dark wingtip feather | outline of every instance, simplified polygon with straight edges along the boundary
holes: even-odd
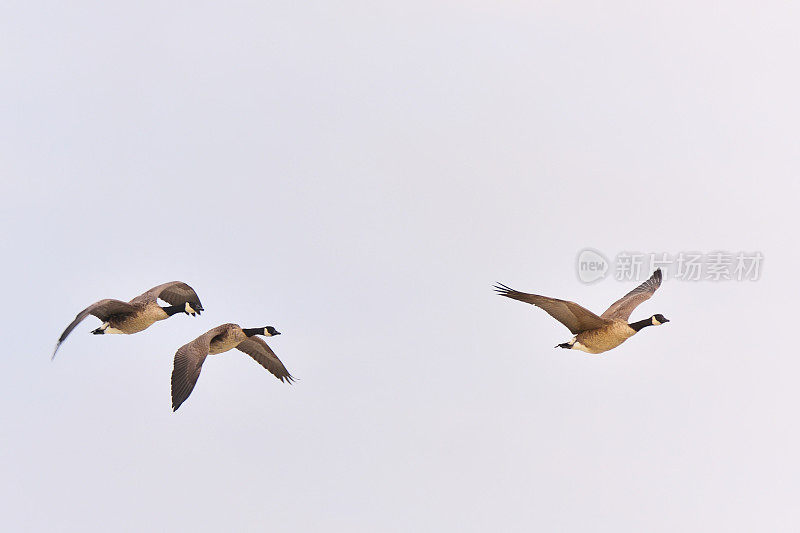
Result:
[[[508,296],[512,293],[516,292],[515,290],[501,283],[497,282],[493,287],[497,294],[504,296]]]
[[[172,408],[173,412],[177,411],[185,401],[188,397],[188,395],[184,395],[180,390],[173,389],[172,400]]]
[[[186,394],[186,390],[187,386],[186,379],[179,374],[177,368],[173,368],[173,371],[171,379],[171,391],[172,409],[174,413],[184,402],[188,398],[188,394]]]
[[[181,395],[177,393],[177,392],[173,390],[172,399],[172,408],[173,412],[177,411],[179,407],[183,404],[188,397],[188,394],[186,397],[180,398]]]
[[[649,279],[645,281],[643,285],[648,287],[654,287],[653,291],[660,286],[662,282],[663,276],[662,272],[659,266],[653,273]]]
[[[296,382],[298,378],[296,378],[287,372],[287,374],[286,375],[274,376],[278,379],[283,383],[285,382],[286,383],[291,385],[295,380]]]

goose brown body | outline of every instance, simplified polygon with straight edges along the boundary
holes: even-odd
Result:
[[[110,328],[124,334],[130,334],[137,333],[146,329],[157,321],[163,320],[169,317],[162,307],[154,302],[144,304],[139,304],[135,312],[110,316],[106,321]]]
[[[214,336],[209,343],[209,354],[219,354],[230,350],[237,347],[241,342],[248,338],[241,327],[235,324],[225,324],[222,332]]]
[[[581,332],[572,339],[573,349],[581,350],[588,353],[597,354],[610,350],[620,345],[636,333],[634,329],[630,327],[626,321],[618,319],[609,321],[611,322],[599,328],[592,329]]]

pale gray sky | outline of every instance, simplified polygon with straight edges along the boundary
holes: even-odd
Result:
[[[786,3],[608,2],[426,2],[6,2],[0,9],[0,147],[4,355],[0,361],[0,524],[7,531],[221,531],[796,531],[800,526],[800,447],[797,343],[792,338],[797,290],[784,282],[797,277],[798,173],[800,7]],[[492,282],[576,301],[598,312],[633,286],[610,279],[584,286],[575,277],[574,257],[585,246],[604,251],[761,251],[766,258],[760,282],[667,282],[631,318],[662,312],[672,320],[601,356],[552,349],[571,334],[542,311],[493,295]],[[284,333],[269,343],[300,382],[284,386],[238,351],[208,360],[195,392],[177,414],[170,411],[169,380],[175,349],[213,326],[230,321],[250,327],[272,324]],[[90,318],[64,343],[54,364],[48,359],[58,335],[77,312],[100,297],[129,298],[172,278],[195,286],[207,310],[199,319],[177,316],[134,336],[93,337]]]

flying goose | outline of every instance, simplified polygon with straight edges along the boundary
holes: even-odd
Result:
[[[219,354],[235,348],[249,355],[258,363],[282,382],[286,381],[291,384],[294,379],[267,343],[256,335],[271,337],[280,334],[274,327],[268,326],[261,328],[243,329],[238,324],[227,323],[214,328],[178,349],[174,358],[174,366],[171,379],[171,390],[173,411],[177,410],[190,395],[199,377],[203,364],[208,354]]]
[[[193,316],[198,315],[204,310],[197,294],[188,284],[178,281],[172,281],[155,287],[127,302],[113,299],[104,299],[94,303],[79,313],[63,332],[56,345],[51,359],[54,358],[60,345],[80,322],[91,314],[104,322],[101,326],[92,331],[93,334],[133,334],[148,328],[152,324],[180,312],[184,312]],[[157,303],[158,298],[171,305],[163,308]]]
[[[575,349],[594,354],[598,354],[617,347],[644,327],[663,324],[670,321],[660,314],[656,314],[647,319],[629,324],[628,319],[631,313],[637,306],[651,297],[661,284],[662,274],[659,267],[649,279],[612,304],[602,315],[598,316],[574,302],[520,292],[499,283],[494,288],[501,295],[540,307],[565,326],[575,335],[569,342],[558,344],[555,348]]]

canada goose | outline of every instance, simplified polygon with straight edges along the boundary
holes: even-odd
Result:
[[[494,289],[501,295],[535,305],[541,308],[568,328],[575,335],[569,342],[558,344],[555,348],[575,349],[594,354],[598,354],[617,347],[644,327],[663,324],[670,321],[660,314],[656,314],[647,319],[629,324],[628,319],[631,313],[637,306],[651,297],[661,284],[662,274],[659,267],[649,279],[615,302],[600,316],[573,302],[520,292],[498,283]]]
[[[173,281],[156,286],[126,303],[115,299],[105,299],[94,303],[79,313],[63,332],[56,345],[51,359],[54,358],[60,345],[80,322],[89,315],[93,315],[102,320],[103,324],[91,332],[95,334],[132,334],[144,330],[157,321],[165,319],[179,312],[184,312],[193,316],[198,315],[204,310],[196,293],[188,284],[178,281]],[[171,305],[167,307],[161,307],[157,302],[159,298]]]
[[[249,355],[258,363],[282,382],[292,383],[294,379],[283,364],[265,341],[255,336],[262,335],[269,337],[281,334],[274,327],[268,326],[261,328],[243,329],[239,325],[228,323],[214,328],[178,349],[174,358],[174,366],[171,379],[171,387],[173,411],[177,410],[190,395],[198,379],[205,358],[210,354],[219,354],[235,348]]]

